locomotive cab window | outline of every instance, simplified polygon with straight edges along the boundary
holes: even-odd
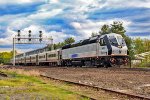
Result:
[[[100,44],[101,46],[105,46],[106,44],[104,39],[102,37],[100,40]]]

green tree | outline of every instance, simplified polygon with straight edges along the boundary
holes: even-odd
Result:
[[[74,43],[75,41],[73,37],[71,37],[66,39],[65,38],[64,42],[60,42],[55,44],[53,44],[53,49],[58,49],[64,46],[64,45]],[[52,50],[51,46],[52,47],[51,45],[49,48],[49,50]]]
[[[133,40],[134,46],[134,50],[135,54],[139,54],[143,52],[144,52],[144,44],[142,39],[140,38],[135,38],[137,39]]]
[[[150,40],[149,39],[145,39],[137,38],[133,40],[134,50],[135,54],[141,54],[139,53],[149,52],[150,50]]]
[[[66,44],[70,44],[75,42],[74,38],[70,37],[70,38],[65,39],[64,43]]]
[[[125,37],[125,33],[126,31],[124,27],[123,26],[123,22],[118,21],[114,21],[113,24],[111,24],[110,28],[111,26],[110,31],[110,32],[120,34],[124,37]]]
[[[148,39],[144,39],[144,48],[145,52],[146,52],[150,51],[150,40]]]
[[[110,26],[105,24],[105,25],[102,26],[99,32],[99,34],[103,35],[106,34],[110,33]]]
[[[9,63],[11,58],[12,58],[12,53],[10,52],[4,52],[0,53],[0,63],[5,63],[3,64]]]

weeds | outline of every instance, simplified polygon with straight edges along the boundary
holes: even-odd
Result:
[[[83,100],[87,100],[88,98],[81,97],[81,96],[75,93],[64,89],[59,87],[54,86],[53,84],[47,83],[46,83],[37,76],[40,76],[40,72],[36,70],[26,71],[22,69],[9,69],[7,70],[2,70],[2,72],[7,73],[9,77],[2,80],[0,80],[0,94],[4,94],[8,97],[6,98],[17,97],[18,97],[19,94],[22,99],[22,95],[23,95],[27,94],[30,99],[32,98],[36,98],[35,95],[37,95],[42,99],[47,98],[51,98],[51,99],[55,98],[63,100],[79,100],[79,99]]]

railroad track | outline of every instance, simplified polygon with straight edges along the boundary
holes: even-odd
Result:
[[[114,70],[119,71],[119,70],[126,71],[150,71],[150,68],[124,68],[126,67],[121,68],[117,67],[103,68],[89,67],[84,67],[86,66],[82,67],[65,67],[61,66],[63,67],[51,66],[16,66],[13,68],[18,68],[16,67],[23,68],[84,68],[82,69],[86,68],[84,69],[88,68],[95,69],[110,70]],[[6,68],[9,67],[7,68],[12,68],[12,66],[6,66],[8,67],[4,67]]]
[[[100,87],[96,86],[89,85],[77,82],[74,82],[60,79],[51,77],[49,76],[47,76],[43,74],[42,74],[39,76],[46,78],[59,81],[64,82],[71,84],[73,84],[79,86],[87,87],[92,88],[97,90],[101,90],[111,93],[120,95],[130,97],[128,98],[133,98],[143,100],[150,100],[150,96],[138,95],[139,94],[129,93],[123,92],[110,89]],[[89,98],[91,100],[96,100],[96,99],[86,96],[82,95],[81,96]]]

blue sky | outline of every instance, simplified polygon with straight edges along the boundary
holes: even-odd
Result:
[[[38,35],[38,31],[42,30],[45,36],[49,37],[52,36],[55,42],[59,42],[63,41],[66,37],[74,37],[77,41],[83,39],[88,38],[92,32],[98,32],[100,28],[103,24],[110,24],[114,21],[122,21],[127,32],[126,33],[128,36],[133,37],[150,38],[150,0],[72,0],[17,0],[0,0],[0,51],[10,51],[12,48],[12,37],[16,34],[16,30],[21,30],[22,34],[27,34],[28,30],[32,30],[33,35]],[[22,45],[17,47],[17,51],[23,51],[30,50],[42,47],[43,45]]]

